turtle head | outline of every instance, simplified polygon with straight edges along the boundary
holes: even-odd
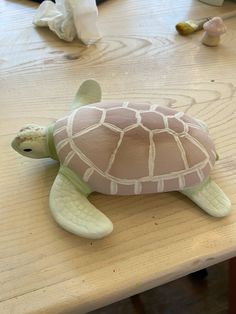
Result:
[[[32,158],[45,158],[50,156],[48,148],[47,137],[47,128],[42,126],[31,124],[26,126],[21,129],[20,130],[15,138],[12,142],[12,146],[14,150],[15,150],[22,155],[25,156]]]

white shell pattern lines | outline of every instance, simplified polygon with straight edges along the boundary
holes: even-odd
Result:
[[[68,167],[73,171],[81,176],[86,183],[95,191],[107,194],[117,194],[121,195],[151,193],[177,190],[182,190],[200,183],[207,177],[215,162],[216,156],[214,145],[207,135],[210,147],[190,133],[196,131],[206,135],[207,131],[194,119],[187,116],[183,113],[169,108],[147,103],[143,104],[136,104],[127,102],[121,103],[104,103],[103,102],[81,107],[74,111],[69,115],[57,121],[54,127],[54,137],[56,148],[61,164]],[[133,131],[143,132],[147,134],[146,140],[148,147],[148,151],[147,158],[141,162],[146,165],[147,170],[145,174],[141,171],[134,177],[122,173],[119,175],[112,173],[112,169],[115,163],[119,163],[118,157],[125,138],[127,140],[127,133]],[[116,136],[110,139],[115,143],[106,158],[106,166],[100,167],[95,158],[91,159],[88,155],[86,149],[80,147],[79,140],[91,134],[96,137],[96,133],[101,127],[104,131],[109,130]],[[182,168],[168,170],[157,173],[156,166],[160,161],[159,151],[164,149],[163,145],[157,149],[158,138],[162,136],[167,137],[167,143],[170,139],[181,157]],[[126,167],[128,173],[132,165],[132,153],[129,157],[129,151],[132,151],[132,140],[130,140],[129,150],[122,148],[127,160],[130,159],[126,166],[121,163],[118,167]],[[83,115],[86,109],[86,115],[89,116],[89,111],[93,111],[98,117],[91,122],[78,121],[78,115]],[[196,162],[190,161],[189,156],[195,152],[186,150],[186,143],[201,154],[201,158]],[[149,128],[146,122],[149,118],[156,117],[156,113],[161,120],[158,128]],[[123,114],[124,120],[123,126],[118,123],[114,122],[114,113],[112,122],[108,117],[112,111],[116,112],[119,117]],[[166,153],[166,158],[174,158],[170,146]],[[75,125],[82,122],[84,125],[76,133],[74,129]],[[90,145],[88,140],[87,146],[93,146],[95,141]],[[104,143],[97,143],[97,145],[104,145]],[[127,117],[132,113],[132,118]],[[94,147],[94,152],[96,152],[96,147]]]

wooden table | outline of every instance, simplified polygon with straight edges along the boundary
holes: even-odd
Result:
[[[187,37],[177,35],[174,26],[179,21],[189,17],[196,18],[230,11],[236,7],[235,3],[225,3],[223,8],[212,7],[197,1],[183,0],[178,1],[110,0],[100,6],[99,25],[104,38],[88,48],[78,42],[66,43],[60,40],[47,29],[34,29],[32,21],[37,5],[27,1],[1,0],[0,5],[0,89],[1,93],[0,114],[0,278],[0,314],[43,313],[84,313],[178,278],[189,273],[230,258],[236,255],[236,100],[236,18],[226,21],[228,32],[222,39],[222,44],[215,48],[209,48],[200,44],[201,32]],[[207,122],[220,156],[212,175],[232,200],[232,212],[227,218],[217,219],[208,216],[190,201],[178,193],[123,197],[104,196],[97,194],[92,195],[91,201],[114,221],[114,231],[111,236],[99,241],[91,241],[74,236],[59,228],[51,217],[48,206],[48,195],[59,166],[51,160],[30,160],[16,154],[10,147],[10,142],[20,127],[27,123],[49,124],[66,113],[80,82],[91,77],[99,80],[102,86],[104,99],[120,99],[149,100],[184,111]]]

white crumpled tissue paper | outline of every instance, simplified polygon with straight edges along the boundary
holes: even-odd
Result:
[[[36,14],[34,18],[33,23],[37,26],[43,27],[48,26],[50,30],[57,34],[59,38],[69,42],[76,38],[76,36],[86,45],[92,44],[101,38],[97,25],[98,10],[96,4],[96,0],[56,0],[56,3],[46,0],[41,3],[37,10]]]

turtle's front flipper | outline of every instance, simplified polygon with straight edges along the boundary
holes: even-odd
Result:
[[[98,102],[100,102],[102,97],[102,93],[100,85],[98,82],[92,79],[90,79],[85,81],[84,81],[79,88],[72,103],[72,109],[75,109],[81,106],[82,106]]]
[[[219,187],[216,183],[209,178],[201,184],[193,188],[189,188],[180,192],[185,195],[189,198],[205,211],[209,214],[216,217],[221,217],[225,216],[229,213],[231,205],[231,203],[227,196],[224,193]]]
[[[102,213],[94,206],[88,201],[87,196],[80,192],[70,180],[65,176],[64,176],[60,171],[55,180],[51,190],[50,195],[49,201],[52,214],[59,225],[68,231],[82,237],[93,239],[98,239],[103,237],[111,233],[113,229],[112,222]]]

